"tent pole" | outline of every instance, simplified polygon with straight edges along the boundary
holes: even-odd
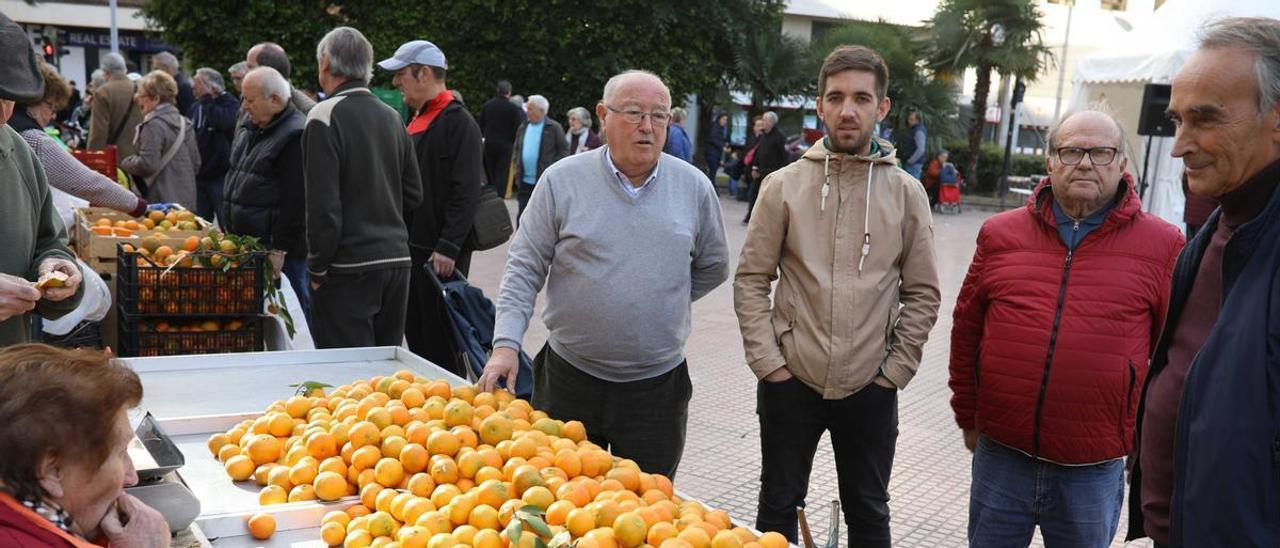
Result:
[[[1148,166],[1150,158],[1151,148],[1153,137],[1148,135],[1145,149],[1141,181],[1139,189],[1139,197],[1145,204],[1146,191],[1149,179],[1148,170]]]

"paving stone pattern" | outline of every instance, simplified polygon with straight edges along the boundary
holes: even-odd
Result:
[[[971,459],[950,411],[947,367],[952,308],[974,250],[977,231],[991,212],[967,211],[959,215],[935,215],[934,231],[942,285],[942,304],[937,323],[926,346],[920,371],[900,397],[900,432],[890,488],[894,545],[905,547],[965,547]],[[685,450],[676,486],[690,496],[731,513],[736,522],[753,525],[759,486],[760,466],[758,419],[755,414],[756,380],[746,366],[733,305],[731,279],[694,304],[693,333],[686,347],[694,389]],[[838,498],[836,472],[829,439],[825,434],[816,455],[810,482],[807,512],[818,544],[826,542],[831,500]],[[495,299],[507,251],[505,246],[475,255],[470,281]],[[745,236],[745,203],[721,196],[734,267]],[[548,334],[541,320],[541,299],[524,342],[531,354],[541,347]],[[1124,542],[1126,507],[1113,547],[1149,547],[1149,541]],[[619,336],[643,336],[643,326],[636,326],[633,332]],[[1031,546],[1044,546],[1037,533]],[[514,216],[515,202],[508,202]]]

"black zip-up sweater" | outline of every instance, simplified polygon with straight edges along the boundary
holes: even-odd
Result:
[[[316,105],[308,115],[302,139],[306,189],[308,268],[313,279],[321,280],[327,275],[411,266],[404,212],[421,206],[423,194],[419,172],[412,144],[398,114],[372,94],[362,82],[348,82],[336,88],[331,97]]]

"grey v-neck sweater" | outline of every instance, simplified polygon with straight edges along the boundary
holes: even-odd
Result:
[[[719,201],[705,174],[677,158],[663,154],[654,178],[637,197],[629,196],[607,164],[608,147],[564,158],[547,169],[535,188],[512,243],[498,296],[494,347],[520,348],[538,293],[546,286],[546,305],[543,318],[550,332],[549,344],[556,353],[582,371],[606,381],[627,382],[660,376],[683,362],[683,347],[691,329],[690,304],[726,280],[729,274],[728,251]]]

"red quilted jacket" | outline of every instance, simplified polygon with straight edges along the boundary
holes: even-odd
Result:
[[[1001,213],[987,220],[980,231],[976,251],[954,309],[950,364],[951,403],[959,426],[1042,459],[1063,464],[1094,463],[1126,455],[1133,448],[1135,415],[1151,352],[1165,316],[1173,266],[1185,239],[1177,228],[1141,211],[1140,200],[1127,173],[1118,190],[1123,195],[1102,223],[1069,253],[1059,234],[1052,209],[1052,193],[1047,179],[1037,187],[1026,207]]]

